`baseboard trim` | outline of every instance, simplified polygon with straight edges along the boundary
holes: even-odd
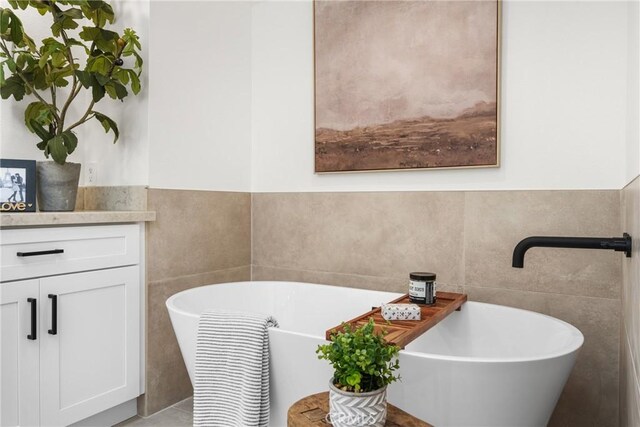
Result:
[[[131,400],[99,413],[73,424],[68,427],[99,427],[112,426],[133,417],[137,415],[137,399],[135,398]]]

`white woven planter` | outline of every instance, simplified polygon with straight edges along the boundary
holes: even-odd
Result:
[[[339,389],[334,386],[331,380],[329,385],[330,389],[330,420],[334,427],[383,427],[386,421],[387,412],[386,387],[370,392],[360,393],[346,392]]]

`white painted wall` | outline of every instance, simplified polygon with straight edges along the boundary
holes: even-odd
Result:
[[[640,0],[628,1],[628,49],[627,80],[628,84],[627,95],[626,152],[626,169],[625,184],[634,180],[640,173]]]
[[[106,133],[99,122],[87,123],[81,130],[84,141],[83,147],[84,165],[85,169],[91,161],[98,165],[97,185],[147,185],[149,180],[149,161],[150,139],[148,123],[150,91],[149,79],[150,29],[150,0],[118,0],[110,2],[119,20],[114,25],[118,32],[128,27],[135,29],[139,36],[143,48],[141,55],[144,61],[141,79],[142,91],[137,95],[130,94],[123,102],[110,100],[97,104],[96,109],[114,119],[119,126],[120,136],[116,144],[112,144],[113,136],[112,132]],[[124,61],[134,61],[130,57]]]
[[[143,94],[127,98],[124,104],[98,105],[119,123],[123,135],[114,147],[98,123],[81,127],[82,146],[71,160],[98,163],[98,185],[148,184],[156,188],[168,188],[237,191],[331,191],[602,188],[619,189],[640,170],[640,150],[637,143],[638,127],[638,77],[637,20],[630,15],[639,5],[620,2],[503,2],[502,101],[502,152],[500,168],[317,175],[313,173],[313,11],[311,1],[274,1],[253,3],[238,1],[165,1],[132,0],[114,2],[115,9],[126,17],[126,24],[140,31],[147,56]],[[33,138],[22,126],[22,107],[13,102],[0,102],[0,156],[7,158],[42,158]],[[39,15],[27,18],[28,24]]]
[[[148,101],[147,76],[146,71],[142,78],[143,90],[138,96],[128,96],[123,103],[106,98],[96,105],[96,110],[108,115],[118,123],[121,135],[116,145],[112,145],[113,134],[106,134],[98,121],[90,121],[76,129],[79,142],[77,150],[69,157],[68,161],[84,163],[85,169],[88,162],[95,162],[98,168],[98,185],[145,185],[148,181],[148,153],[149,147],[148,124]],[[23,116],[25,107],[34,100],[33,96],[25,96],[22,102],[4,101],[0,102],[0,157],[7,158],[45,160],[43,153],[34,146],[39,139],[25,128]],[[139,33],[143,47],[143,56],[148,62],[149,0],[118,0],[111,2],[118,19],[114,27],[118,32],[127,27],[132,27]],[[28,34],[37,41],[49,36],[50,16],[42,17],[32,9],[16,12],[23,22]],[[70,118],[80,117],[90,102],[90,96],[77,97],[69,113]],[[7,2],[2,0],[2,7],[8,7]],[[83,173],[80,184],[84,184]]]
[[[252,190],[258,192],[296,191],[456,190],[473,189],[620,189],[625,183],[625,170],[627,107],[627,4],[622,2],[504,2],[502,33],[502,167],[495,169],[478,169],[317,175],[313,173],[314,137],[313,112],[313,10],[311,1],[261,2],[254,7],[252,33]]]
[[[150,170],[149,185],[156,188],[191,189],[233,191],[251,191],[251,2],[217,2],[168,1],[151,3],[151,49],[150,124],[151,144],[149,152]]]
[[[15,102],[13,98],[9,100],[0,100],[0,158],[45,160],[43,153],[34,146],[39,142],[38,137],[28,131],[24,124],[24,110],[29,103],[37,100],[32,96],[26,96],[21,102]],[[22,21],[28,35],[37,41],[50,36],[49,29],[50,24],[49,17],[42,17],[33,9],[15,12]],[[83,154],[79,148],[69,159],[80,163],[83,159]],[[72,107],[68,114],[76,118],[79,110]],[[1,0],[0,5],[5,8],[10,6],[5,0]]]

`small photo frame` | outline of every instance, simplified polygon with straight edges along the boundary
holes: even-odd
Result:
[[[36,162],[32,160],[0,159],[0,212],[35,212],[36,208],[36,183],[35,176]]]

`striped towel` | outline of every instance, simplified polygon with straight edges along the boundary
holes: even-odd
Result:
[[[201,314],[198,329],[195,370],[194,399],[194,418],[193,425],[197,427],[268,426],[269,418],[269,345],[268,327],[278,327],[277,321],[272,317],[258,314],[228,311],[211,311]]]

